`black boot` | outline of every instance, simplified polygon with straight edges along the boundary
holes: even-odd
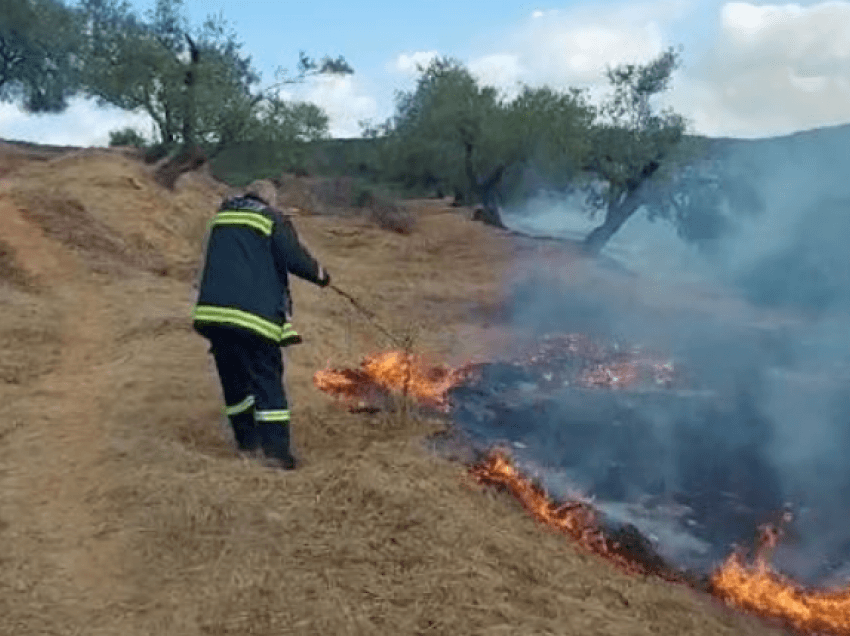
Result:
[[[262,450],[269,465],[284,470],[294,470],[297,462],[291,453],[290,444],[290,432],[288,423],[272,422],[257,422]]]
[[[230,417],[230,421],[233,431],[238,450],[245,453],[251,453],[258,450],[261,444],[260,436],[254,418],[253,409]]]

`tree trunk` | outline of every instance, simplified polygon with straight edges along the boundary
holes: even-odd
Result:
[[[184,147],[180,152],[164,161],[157,167],[154,173],[154,179],[162,186],[170,190],[173,190],[179,177],[183,174],[197,169],[204,165],[208,160],[203,151],[198,146]]]
[[[184,35],[189,45],[191,58],[189,67],[186,72],[184,80],[184,109],[182,127],[182,131],[183,143],[185,148],[192,148],[195,144],[195,117],[196,95],[195,85],[196,79],[196,72],[200,57],[199,52],[193,40],[188,35]]]
[[[505,166],[501,163],[488,178],[484,179],[481,183],[476,182],[476,194],[482,200],[482,205],[476,208],[473,215],[473,219],[498,228],[507,229],[502,220],[499,206],[498,187],[504,174]]]
[[[464,163],[467,180],[467,187],[465,196],[467,205],[471,205],[475,202],[475,198],[477,194],[477,184],[473,166],[472,158],[474,147],[471,142],[465,142],[465,152]]]
[[[482,222],[488,225],[502,229],[507,229],[502,220],[499,208],[494,206],[479,206],[475,208],[472,219],[476,221]]]
[[[641,201],[632,193],[619,204],[613,203],[608,207],[604,221],[600,226],[591,231],[581,244],[587,254],[594,256],[598,255],[610,239],[634,213],[641,205]]]
[[[659,155],[644,166],[640,173],[626,181],[626,194],[622,201],[609,204],[603,224],[591,231],[582,244],[585,252],[590,255],[597,256],[611,238],[622,226],[644,203],[643,198],[644,186],[660,167],[664,155]]]

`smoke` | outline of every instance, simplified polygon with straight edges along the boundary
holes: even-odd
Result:
[[[667,542],[668,553],[687,562],[684,551],[700,548],[713,559],[729,549],[730,540],[747,541],[756,528],[730,525],[772,520],[786,507],[795,514],[784,545],[775,553],[776,566],[809,583],[846,583],[840,576],[850,574],[850,528],[845,524],[850,500],[850,164],[850,126],[846,126],[768,140],[730,142],[724,161],[754,167],[747,176],[766,206],[761,214],[740,214],[732,219],[732,230],[707,249],[683,241],[672,226],[638,212],[614,238],[597,264],[549,249],[546,257],[519,260],[508,286],[516,329],[534,335],[580,331],[612,340],[624,340],[665,351],[687,369],[695,387],[715,397],[696,406],[686,400],[628,399],[629,416],[650,441],[643,450],[655,461],[621,477],[627,489],[601,503],[603,508]],[[548,485],[556,490],[601,488],[602,478],[594,466],[613,457],[587,441],[586,458],[561,462],[553,444],[572,444],[571,455],[581,454],[580,422],[600,424],[625,404],[588,403],[564,394],[559,410],[525,424],[525,460],[531,464],[548,466]],[[722,497],[733,497],[750,513],[726,519],[719,530],[690,536],[685,529],[625,514],[622,502],[639,500],[656,480],[663,479],[666,490],[690,492],[690,505],[704,505],[708,514]],[[505,212],[506,224],[532,234],[578,238],[594,226],[581,208],[581,200],[547,193]]]

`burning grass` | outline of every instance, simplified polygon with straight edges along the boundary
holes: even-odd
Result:
[[[377,400],[393,392],[414,398],[421,404],[444,411],[448,409],[447,392],[466,377],[467,369],[452,369],[446,366],[429,366],[420,358],[404,351],[392,350],[367,357],[358,369],[325,369],[314,374],[314,382],[317,387],[330,394],[349,401],[356,410],[367,408]]]
[[[444,411],[449,411],[448,391],[475,376],[478,365],[469,363],[455,369],[444,365],[429,365],[423,358],[402,350],[392,350],[369,355],[357,369],[337,369],[329,368],[316,372],[313,379],[316,387],[323,391],[348,402],[353,410],[379,410],[378,403],[393,393],[412,397],[424,406]],[[681,382],[681,374],[672,361],[636,348],[605,347],[580,333],[544,338],[533,353],[527,353],[514,363],[535,367],[542,367],[547,384],[566,385],[573,383],[586,388],[628,388],[642,383],[657,386],[669,387]]]
[[[761,553],[750,566],[740,554],[732,554],[711,576],[708,591],[727,604],[764,618],[778,621],[803,634],[842,636],[850,634],[850,589],[832,590],[808,590],[773,570]],[[508,490],[531,516],[544,525],[570,537],[584,549],[609,561],[625,573],[657,576],[672,582],[699,585],[695,579],[675,572],[654,555],[645,553],[606,534],[593,507],[585,501],[556,502],[517,469],[504,453],[494,452],[482,462],[471,467],[469,473],[477,483]],[[779,535],[771,533],[769,539],[774,545]]]
[[[764,617],[778,620],[789,625],[800,632],[808,634],[828,634],[834,636],[850,635],[850,589],[830,590],[807,590],[773,570],[765,560],[759,559],[749,565],[738,555],[732,555],[713,575],[710,588],[713,594],[729,604]]]
[[[763,532],[756,558],[750,566],[740,554],[734,554],[712,573],[706,586],[704,578],[674,569],[664,561],[638,531],[614,532],[602,525],[596,510],[586,501],[572,500],[558,503],[516,467],[505,452],[496,451],[468,469],[475,482],[509,492],[533,518],[545,526],[568,536],[582,548],[611,562],[617,569],[630,574],[657,576],[667,581],[686,584],[708,592],[728,605],[770,620],[778,621],[801,633],[837,636],[850,635],[850,590],[808,590],[773,570],[765,557],[765,548],[773,548],[781,535],[775,532]],[[367,357],[358,369],[326,369],[315,374],[314,382],[319,389],[346,401],[354,411],[370,406],[379,411],[376,398],[398,393],[412,397],[423,406],[446,412],[450,410],[449,391],[474,376],[476,365],[468,365],[455,369],[444,366],[429,366],[421,358],[402,351],[389,351]],[[672,362],[637,348],[605,347],[578,333],[545,340],[519,363],[546,368],[547,382],[564,383],[574,382],[585,388],[627,388],[643,383],[667,388],[682,383],[682,373]]]
[[[583,548],[607,559],[624,572],[631,574],[652,574],[670,581],[682,580],[655,555],[645,550],[640,554],[632,551],[634,547],[606,536],[595,511],[589,503],[581,501],[568,501],[560,504],[551,500],[545,491],[520,473],[507,456],[500,452],[496,452],[470,469],[470,475],[479,483],[507,490],[521,503],[522,507],[538,521],[569,536]]]

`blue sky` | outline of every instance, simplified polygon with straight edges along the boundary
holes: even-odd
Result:
[[[358,3],[323,0],[296,3],[265,0],[184,0],[185,12],[192,23],[200,23],[207,15],[220,13],[231,22],[267,83],[273,81],[273,71],[279,64],[294,71],[300,49],[314,56],[344,55],[356,70],[354,77],[318,80],[288,91],[286,97],[313,101],[328,111],[335,136],[359,135],[359,120],[382,120],[392,112],[394,91],[413,87],[416,65],[437,54],[458,57],[485,83],[495,85],[509,95],[520,84],[586,87],[597,100],[605,94],[603,74],[606,65],[629,61],[645,62],[671,44],[684,46],[684,63],[665,102],[689,118],[693,131],[714,136],[761,137],[850,121],[850,1],[775,3],[708,0],[647,0],[643,2],[554,2],[541,4],[499,0]],[[93,104],[79,101],[61,116],[27,116],[12,105],[0,104],[0,137],[27,139],[49,143],[104,144],[110,130],[131,124],[146,132],[151,128],[146,116],[96,108]],[[153,6],[153,0],[131,0],[140,14]]]

